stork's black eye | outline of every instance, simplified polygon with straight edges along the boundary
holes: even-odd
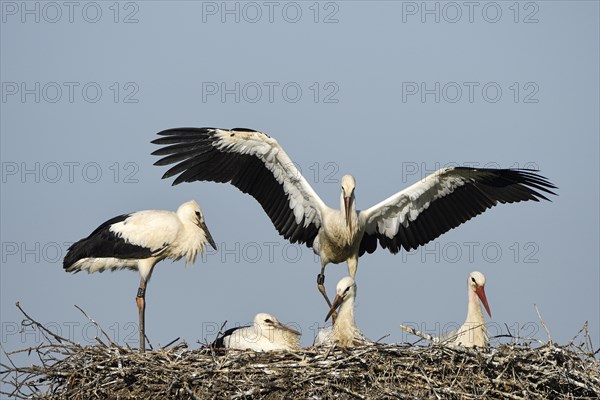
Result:
[[[268,323],[272,323],[274,322],[270,319],[265,319],[265,322]]]
[[[200,217],[200,212],[199,211],[195,211],[196,216],[199,217]]]
[[[344,290],[344,294],[345,294],[349,291],[350,287],[348,287]]]
[[[474,277],[471,277],[472,282],[476,284],[477,283]]]

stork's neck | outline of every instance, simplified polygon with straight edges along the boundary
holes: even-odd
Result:
[[[359,336],[359,332],[356,326],[354,318],[354,297],[350,297],[342,304],[333,328],[336,339],[341,346],[351,346],[354,340]]]
[[[468,308],[467,312],[466,323],[471,323],[479,325],[480,324],[484,324],[485,322],[481,306],[480,301],[476,293],[471,288],[468,284]]]
[[[180,253],[179,257],[185,257],[186,265],[194,263],[197,255],[198,254],[202,255],[204,252],[204,244],[206,241],[206,237],[203,231],[196,226],[195,224],[188,221],[184,221],[178,234],[177,249]]]
[[[476,346],[485,347],[488,341],[487,332],[483,315],[477,294],[473,291],[469,284],[468,293],[469,300],[466,320],[457,333],[457,337],[455,343],[468,347]]]
[[[350,232],[356,231],[357,224],[358,218],[355,203],[355,198],[353,194],[350,198],[349,220],[350,223],[347,226],[346,217],[346,200],[344,196],[343,191],[340,195],[340,209],[344,224],[348,227]]]

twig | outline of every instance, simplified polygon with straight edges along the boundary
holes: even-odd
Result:
[[[435,343],[439,342],[439,338],[434,337],[424,332],[419,331],[401,324],[400,328],[409,333],[422,338],[423,339],[430,341],[433,343]]]
[[[343,386],[335,384],[331,384],[331,386],[335,388],[353,396],[360,399],[366,399],[366,397],[359,394]]]
[[[83,309],[76,305],[74,305],[87,319],[95,325],[109,342],[112,346],[119,347],[121,347],[114,343],[106,333],[100,326],[97,322],[87,315]]]
[[[390,334],[387,334],[383,336],[376,340],[375,343],[379,343],[384,339],[390,336]]]
[[[163,349],[163,350],[167,348],[179,340],[180,340],[180,337],[177,337],[177,338],[173,340],[167,344],[160,348],[162,349]]]
[[[549,330],[541,316],[537,306],[535,303],[534,306],[535,308],[540,321],[546,332],[548,337],[549,344],[552,345],[553,343]]]
[[[184,381],[184,387],[187,393],[191,396],[193,400],[200,400],[194,393],[189,386],[189,385],[187,381]]]
[[[26,318],[43,332],[44,332],[55,338],[58,341],[62,343],[64,341],[73,344],[75,343],[71,341],[54,333],[46,328],[41,324],[36,321],[32,318],[21,308],[20,303],[21,302],[16,302],[16,306]]]

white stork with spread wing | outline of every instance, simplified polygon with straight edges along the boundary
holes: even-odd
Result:
[[[331,305],[324,288],[324,271],[327,264],[347,261],[350,277],[355,277],[359,255],[376,251],[377,244],[395,254],[402,248],[406,250],[416,249],[475,216],[498,204],[543,199],[548,200],[543,193],[552,194],[553,184],[533,170],[521,169],[482,169],[463,167],[443,168],[374,206],[359,212],[355,208],[355,179],[350,175],[343,176],[341,182],[340,209],[331,208],[325,204],[302,175],[277,141],[264,133],[244,128],[227,129],[209,128],[176,128],[159,132],[160,137],[152,143],[165,146],[151,153],[162,157],[155,165],[175,164],[162,177],[167,178],[178,175],[173,183],[200,181],[228,182],[254,197],[261,205],[280,234],[293,243],[304,243],[320,256],[322,268],[317,280],[318,287],[330,307]]]

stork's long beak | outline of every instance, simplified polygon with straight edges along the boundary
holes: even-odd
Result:
[[[213,239],[211,234],[206,225],[205,222],[199,222],[198,225],[204,232],[207,239],[209,243],[213,248],[215,250],[217,250],[217,248],[216,244]]]
[[[301,333],[288,326],[278,322],[276,325],[276,327],[288,332],[295,335],[300,336],[301,334]]]
[[[487,312],[491,319],[491,313],[487,300],[483,286],[479,286],[475,291],[477,295],[483,304]]]
[[[337,295],[336,296],[327,315],[326,316],[325,321],[327,321],[338,307],[342,304],[343,300],[343,299],[341,296]]]
[[[345,202],[344,204],[345,206],[345,214],[346,224],[348,228],[350,225],[350,220],[351,200],[351,196],[348,196],[344,198]]]

